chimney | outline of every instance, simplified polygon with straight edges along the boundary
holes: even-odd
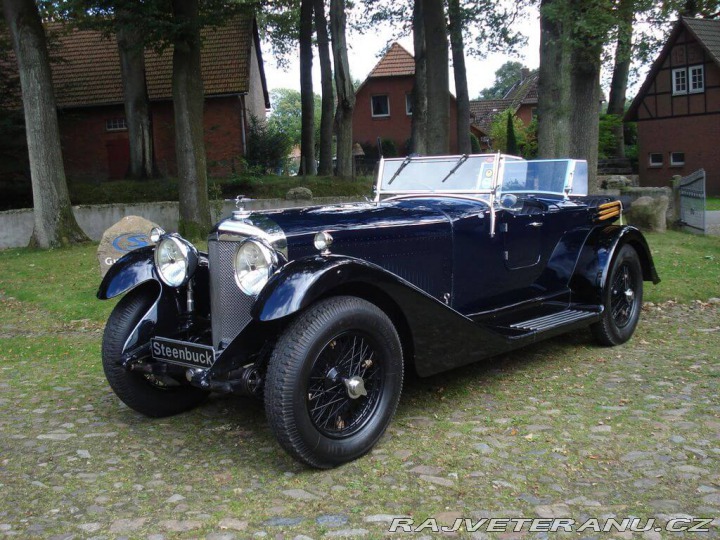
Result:
[[[529,77],[530,73],[530,69],[526,67],[523,67],[521,70],[521,81],[523,81]]]

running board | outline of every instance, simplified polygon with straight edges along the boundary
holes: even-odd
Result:
[[[510,325],[511,328],[528,332],[537,332],[578,322],[583,320],[597,317],[598,313],[593,311],[577,310],[568,309],[556,313]]]

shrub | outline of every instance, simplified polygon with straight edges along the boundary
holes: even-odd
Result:
[[[287,157],[290,151],[292,142],[288,136],[277,128],[274,124],[270,124],[264,120],[251,115],[249,125],[247,152],[246,161],[248,174],[260,175],[272,172],[281,172],[284,168]]]
[[[480,143],[477,137],[474,133],[470,133],[471,151],[473,154],[477,154],[481,153],[481,148]]]

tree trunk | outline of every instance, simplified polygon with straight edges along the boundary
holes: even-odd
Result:
[[[607,113],[618,116],[621,121],[625,111],[625,106],[627,86],[631,61],[631,54],[634,14],[634,2],[630,0],[621,0],[618,9],[620,19],[618,23],[618,37],[615,55],[613,72],[610,89]],[[614,157],[625,158],[624,130],[621,122],[612,128],[616,143]]]
[[[153,178],[155,172],[154,165],[153,142],[150,105],[146,83],[144,51],[144,38],[140,31],[130,23],[130,17],[120,10],[116,16],[118,22],[116,34],[120,60],[123,88],[125,113],[128,131],[130,154],[130,160],[129,177],[139,179]]]
[[[10,29],[20,77],[33,194],[34,216],[34,228],[29,245],[46,248],[89,240],[78,225],[72,211],[62,159],[58,120],[45,34],[36,3],[32,0],[3,0],[4,14]]]
[[[556,0],[541,0],[540,17],[541,40],[540,45],[540,59],[538,89],[538,157],[543,158],[568,157],[570,149],[570,84],[568,58],[560,21],[546,14]]]
[[[457,151],[461,154],[471,154],[470,129],[470,105],[464,51],[464,45],[462,31],[462,19],[459,0],[449,0],[448,8],[450,25],[450,36],[453,64],[453,71],[456,90],[457,118]]]
[[[587,160],[588,166],[588,182],[590,193],[598,192],[597,178],[599,126],[600,84],[600,69],[601,61],[599,49],[592,59],[588,58],[588,49],[580,49],[573,54],[571,77],[572,111],[570,119],[570,151],[568,157]]]
[[[315,24],[321,74],[322,100],[320,130],[320,146],[318,174],[327,176],[333,174],[332,153],[332,145],[334,114],[333,76],[330,55],[329,40],[324,0],[314,0],[314,6]]]
[[[299,174],[304,175],[314,175],[318,172],[315,157],[314,97],[312,74],[312,66],[313,60],[312,45],[313,23],[313,0],[301,0],[300,7],[299,34],[300,60],[301,117],[301,153]]]
[[[337,139],[337,176],[344,178],[352,178],[354,173],[353,162],[352,117],[355,104],[355,94],[349,67],[346,38],[346,7],[345,0],[331,0],[330,9],[330,21],[332,37],[332,46],[335,71],[335,84],[337,96],[337,107],[335,117],[335,123]]]
[[[415,70],[412,104],[411,143],[411,152],[421,155],[427,153],[427,82],[426,49],[423,10],[423,0],[415,0],[413,12],[413,31]]]
[[[175,141],[179,189],[180,233],[191,238],[204,237],[209,231],[211,224],[204,139],[203,116],[204,99],[200,60],[201,44],[199,32],[199,11],[198,0],[172,0],[173,13],[176,30],[174,42],[172,83],[175,126]]]
[[[443,0],[424,0],[423,9],[423,14],[426,44],[427,70],[426,74],[427,88],[427,151],[429,155],[441,155],[449,153],[449,116],[450,106],[447,30]]]

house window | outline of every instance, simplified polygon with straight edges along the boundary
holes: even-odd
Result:
[[[387,95],[379,95],[371,97],[371,101],[372,117],[390,117],[389,103],[389,99]]]
[[[672,70],[673,84],[673,95],[678,95],[687,94],[688,90],[687,72],[686,68],[678,68]]]
[[[662,167],[663,163],[663,154],[661,153],[650,153],[649,156],[649,167]]]
[[[685,163],[685,156],[684,152],[670,152],[670,166],[683,166]]]
[[[106,131],[122,131],[127,130],[127,126],[126,119],[124,117],[120,118],[106,119]]]
[[[698,65],[696,66],[692,66],[688,68],[690,85],[689,90],[690,93],[700,93],[704,92],[704,65]]]
[[[413,99],[412,94],[406,94],[406,114],[411,117],[413,110]]]

